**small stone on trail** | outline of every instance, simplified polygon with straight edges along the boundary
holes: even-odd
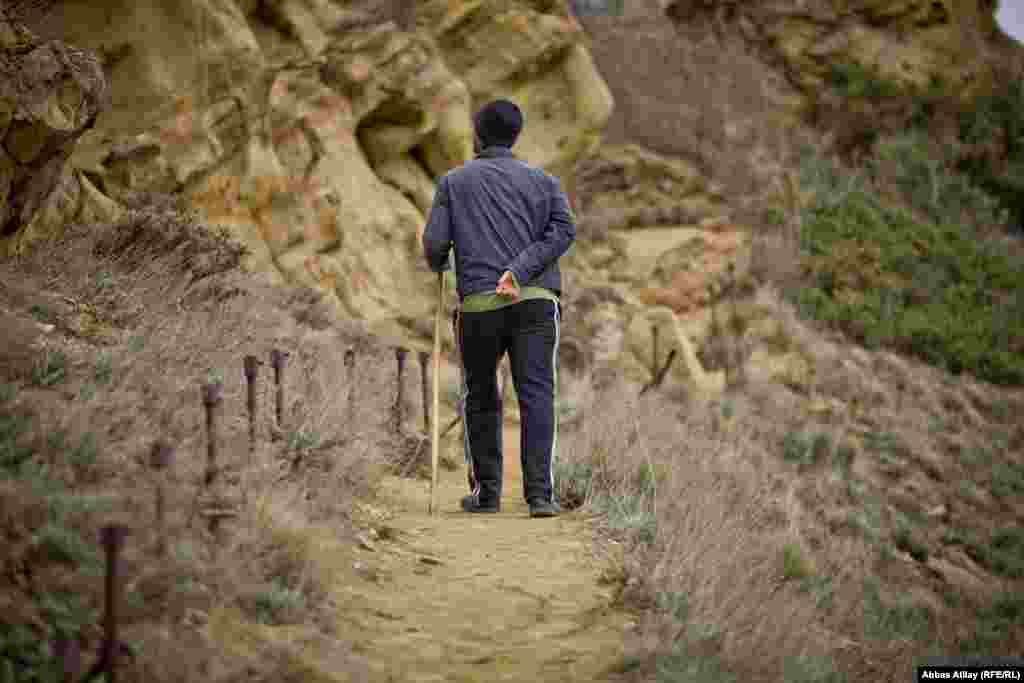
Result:
[[[204,612],[200,610],[192,608],[188,608],[183,619],[184,625],[195,628],[205,625],[208,621],[208,615]]]
[[[353,564],[353,569],[362,577],[370,581],[376,582],[378,579],[378,575],[376,571],[366,563],[361,561],[355,561]]]
[[[375,551],[375,548],[369,539],[365,534],[359,533],[361,534],[357,534],[356,538],[360,547],[366,550]]]

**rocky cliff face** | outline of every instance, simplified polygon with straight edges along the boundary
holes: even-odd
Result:
[[[1020,47],[1000,29],[994,18],[995,0],[828,0],[817,2],[795,0],[749,3],[736,0],[662,0],[664,11],[683,32],[706,31],[739,36],[760,59],[783,74],[791,88],[789,101],[795,112],[806,111],[823,89],[832,69],[838,65],[855,65],[908,91],[927,89],[933,78],[940,77],[950,86],[950,94],[968,101],[991,85],[998,62]]]
[[[77,144],[62,140],[58,146],[69,156],[65,195],[90,191],[119,203],[139,191],[183,194],[206,222],[229,229],[251,250],[246,265],[276,281],[303,282],[326,290],[336,304],[357,317],[377,319],[430,315],[432,288],[416,240],[432,201],[435,177],[472,157],[471,112],[493,96],[508,96],[519,102],[529,123],[516,152],[555,173],[566,174],[580,156],[595,149],[613,101],[585,46],[581,29],[564,3],[535,0],[498,3],[476,1],[415,3],[415,11],[392,12],[388,3],[281,0],[260,3],[231,0],[70,2],[59,2],[28,43],[74,45],[75,54],[95,54],[89,74],[110,91],[109,107],[95,104],[101,88],[82,85],[76,71],[40,74],[30,87],[49,94],[40,103],[6,96],[18,108],[5,147],[21,165],[32,162],[49,138],[21,130],[64,126]],[[23,216],[17,223],[6,222],[5,248],[10,252],[56,230],[62,222],[84,218],[75,201],[59,201],[49,175],[38,183],[52,208],[37,212],[8,201],[4,213]],[[67,123],[50,124],[44,112],[70,106]],[[13,187],[22,196],[19,165]],[[5,157],[3,178],[14,169]]]

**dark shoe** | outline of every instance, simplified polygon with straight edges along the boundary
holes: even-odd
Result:
[[[476,497],[472,495],[462,497],[461,503],[462,509],[467,512],[474,513],[496,513],[500,511],[500,504],[488,505],[481,505]]]
[[[530,517],[537,518],[556,517],[561,511],[560,507],[556,502],[537,501],[529,503]]]

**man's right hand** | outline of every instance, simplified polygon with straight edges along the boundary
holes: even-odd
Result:
[[[517,301],[520,297],[520,292],[519,288],[515,283],[515,279],[510,271],[506,271],[499,280],[495,293],[499,295],[512,297],[513,301]]]

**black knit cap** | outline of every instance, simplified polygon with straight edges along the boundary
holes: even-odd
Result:
[[[476,132],[484,147],[495,146],[512,147],[516,141],[523,127],[523,117],[518,105],[506,99],[497,99],[484,106],[474,117],[474,121]]]

